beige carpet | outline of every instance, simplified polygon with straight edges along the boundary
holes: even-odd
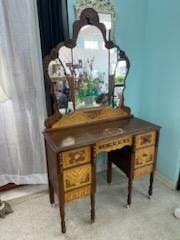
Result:
[[[180,201],[180,194],[168,188],[158,181],[155,181],[154,192],[153,198],[149,200],[146,198],[148,178],[139,179],[134,182],[133,201],[130,209],[123,208],[126,202],[127,188],[127,182],[125,177],[121,175],[114,169],[113,182],[111,186],[106,185],[106,177],[105,173],[98,174],[97,181],[96,208],[96,222],[93,224],[90,223],[90,209],[89,198],[83,199],[67,204],[66,209],[66,216],[67,232],[64,236],[60,230],[60,222],[58,206],[54,208],[50,206],[47,192],[40,193],[10,201],[14,210],[13,214],[9,215],[4,219],[0,219],[0,240],[52,240],[56,239],[65,240],[149,240],[180,240],[180,220],[175,219],[173,215],[173,211]]]

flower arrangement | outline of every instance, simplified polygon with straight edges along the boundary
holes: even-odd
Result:
[[[86,61],[88,66],[88,70],[86,71],[84,71],[83,78],[83,80],[79,88],[78,93],[78,97],[81,103],[82,102],[88,100],[89,104],[93,101],[93,98],[98,96],[99,92],[99,83],[100,83],[99,79],[94,77],[93,73],[93,69],[94,57],[90,59],[88,58]]]

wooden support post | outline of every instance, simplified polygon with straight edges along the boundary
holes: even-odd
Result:
[[[112,183],[112,163],[110,159],[108,159],[107,162],[107,183],[110,184]]]
[[[95,220],[95,200],[96,184],[96,147],[97,146],[93,145],[91,151],[91,155],[92,171],[92,182],[91,197],[90,196],[91,200],[91,221],[94,222]]]
[[[57,171],[59,182],[59,189],[58,193],[59,203],[60,210],[61,224],[61,229],[62,233],[65,233],[66,232],[65,215],[65,197],[63,179],[63,166],[62,155],[60,152],[59,156],[59,158],[57,154]]]

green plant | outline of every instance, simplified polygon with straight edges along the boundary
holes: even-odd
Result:
[[[93,75],[93,66],[95,57],[91,57],[93,58],[87,58],[86,61],[89,70],[87,72],[87,68],[86,71],[84,73],[84,81],[83,81],[81,86],[78,91],[78,96],[80,102],[84,101],[86,97],[97,97],[99,93],[99,86],[100,80],[98,78],[94,78]]]
[[[124,82],[124,77],[123,76],[119,76],[115,78],[115,82],[116,84],[120,84]]]
[[[80,101],[83,101],[85,97],[94,96],[98,96],[99,91],[98,89],[99,81],[96,79],[95,79],[89,78],[91,79],[86,79],[84,82],[83,86],[79,89],[78,96]]]

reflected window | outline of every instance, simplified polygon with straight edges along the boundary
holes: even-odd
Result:
[[[118,67],[116,69],[116,76],[122,77],[124,79],[126,75],[127,71],[126,61],[119,61],[118,63]]]
[[[84,48],[89,49],[98,49],[98,41],[89,41],[85,40],[84,43]]]

